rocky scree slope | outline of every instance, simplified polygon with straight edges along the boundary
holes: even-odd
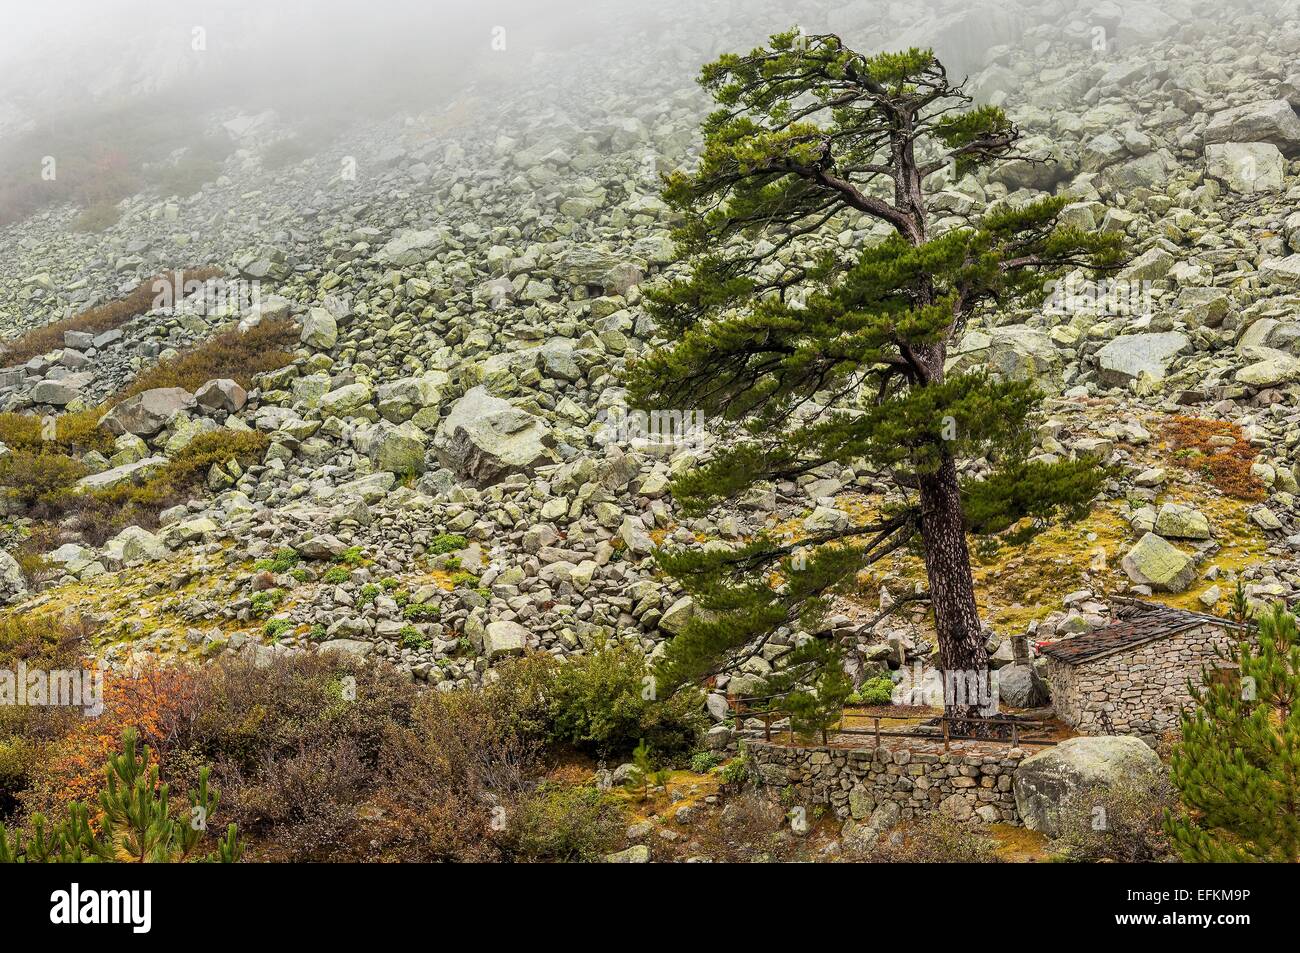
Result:
[[[532,89],[503,98],[472,89],[449,108],[358,126],[310,160],[268,175],[257,150],[277,133],[274,115],[213,116],[243,142],[216,183],[183,202],[143,194],[125,202],[121,220],[98,237],[68,232],[73,210],[54,211],[7,228],[0,249],[0,323],[11,336],[118,295],[152,273],[185,264],[220,264],[227,274],[101,338],[69,337],[62,348],[0,373],[6,409],[56,416],[96,405],[154,363],[198,345],[220,328],[291,317],[299,331],[292,362],[243,386],[219,379],[189,392],[154,393],[113,414],[114,453],[90,459],[100,483],[140,478],[142,461],[171,459],[201,432],[258,430],[270,444],[254,465],[215,464],[193,500],[165,511],[156,530],[133,527],[99,547],[65,531],[40,585],[0,556],[4,595],[17,611],[90,611],[102,622],[100,653],[109,664],[243,652],[259,658],[325,647],[393,662],[417,679],[443,687],[482,680],[496,659],[530,648],[566,656],[607,638],[636,643],[652,657],[694,610],[652,566],[656,544],[725,545],[768,527],[797,534],[867,515],[881,491],[849,467],[833,467],[752,495],[736,511],[685,521],[666,492],[672,475],[694,465],[724,433],[682,443],[630,440],[609,422],[623,402],[622,371],[656,336],[640,296],[671,259],[669,212],[656,196],[658,174],[689,160],[707,104],[688,78],[716,49],[752,46],[760,13],[777,29],[789,18],[770,2],[718,21],[706,36],[682,23],[617,39],[624,57],[540,62]],[[1214,607],[1238,574],[1256,599],[1291,595],[1300,584],[1293,457],[1300,435],[1293,399],[1300,381],[1300,229],[1299,19],[1261,3],[1230,14],[1207,2],[1167,6],[1106,2],[1084,5],[1062,23],[1060,2],[997,10],[943,4],[926,24],[910,23],[901,3],[876,20],[865,3],[815,7],[823,21],[870,48],[890,46],[923,29],[969,69],[977,97],[1004,105],[1048,164],[1014,163],[986,177],[946,180],[931,209],[941,230],[968,214],[1054,192],[1071,195],[1070,220],[1129,236],[1135,258],[1113,286],[1096,289],[1075,276],[1034,307],[968,327],[951,360],[1037,380],[1050,394],[1039,435],[1042,455],[1094,454],[1120,468],[1089,522],[1036,556],[996,557],[980,575],[992,645],[1028,623],[1054,638],[1101,624],[1111,593],[1147,594]],[[849,604],[827,624],[857,633],[864,659],[902,664],[931,654],[922,613],[863,626],[879,607]],[[884,606],[918,579],[903,561],[872,580]],[[1196,447],[1164,430],[1175,415],[1212,422]],[[1048,562],[1058,567],[1062,589],[1011,585]],[[842,245],[884,235],[868,221],[844,220]],[[1228,453],[1243,472],[1229,485],[1205,461]],[[756,658],[730,688],[756,686],[771,666]],[[772,654],[802,635],[791,630],[773,640]],[[25,515],[11,511],[12,536],[23,535]],[[1093,48],[1099,23],[1109,45]]]

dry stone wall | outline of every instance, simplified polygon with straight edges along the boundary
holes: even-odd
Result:
[[[1012,772],[1027,755],[1025,749],[1008,747],[999,751],[968,749],[943,752],[941,746],[925,742],[860,749],[791,746],[759,741],[747,742],[758,785],[775,788],[793,787],[794,803],[828,805],[840,819],[865,819],[887,801],[898,804],[900,818],[909,819],[940,812],[964,823],[1020,823],[1012,787]]]

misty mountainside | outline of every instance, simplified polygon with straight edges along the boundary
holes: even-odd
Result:
[[[1300,8],[1273,0],[1048,0],[909,3],[862,0],[504,4],[475,13],[442,9],[329,13],[285,3],[268,23],[251,7],[205,20],[198,11],[136,17],[119,47],[96,40],[108,20],[70,21],[67,64],[50,71],[36,42],[7,54],[0,89],[0,591],[10,618],[77,619],[85,653],[112,671],[236,660],[256,668],[333,652],[358,665],[386,662],[414,688],[453,692],[493,685],[503,662],[527,653],[577,660],[611,644],[653,661],[698,610],[654,559],[657,547],[733,546],[765,530],[790,537],[866,521],[893,493],[864,469],[832,463],[749,494],[737,508],[687,516],[673,500],[671,481],[708,460],[730,431],[681,407],[629,407],[627,369],[664,337],[644,307],[645,290],[677,270],[662,176],[695,162],[712,101],[694,81],[702,64],[797,25],[866,52],[930,46],[976,102],[1001,106],[1024,133],[1025,158],[967,175],[941,169],[927,211],[935,233],[1045,195],[1069,196],[1064,219],[1086,231],[1126,235],[1132,258],[1108,284],[1072,274],[1028,306],[990,312],[964,327],[948,365],[1036,383],[1047,397],[1034,421],[1033,460],[1094,458],[1112,468],[1087,517],[1015,547],[977,552],[974,576],[990,654],[1009,660],[1012,636],[1063,637],[1103,626],[1119,595],[1223,614],[1238,580],[1254,605],[1300,594],[1300,409]],[[920,558],[900,549],[822,622],[857,647],[855,679],[934,665],[936,646],[924,602],[879,620],[878,613],[925,586]],[[698,704],[701,752],[735,755],[726,695],[762,695],[782,651],[810,635],[789,624],[739,670],[712,679]],[[842,248],[886,238],[867,216],[842,220]]]

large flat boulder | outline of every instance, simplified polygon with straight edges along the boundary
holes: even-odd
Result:
[[[1153,532],[1147,532],[1122,560],[1122,568],[1136,584],[1149,586],[1154,591],[1182,592],[1190,585],[1196,574],[1195,560]]]
[[[131,526],[125,528],[115,537],[107,542],[105,548],[110,557],[126,566],[133,566],[148,562],[165,558],[169,551],[167,546],[158,536],[139,526]]]
[[[1207,176],[1220,182],[1233,192],[1249,194],[1259,191],[1281,191],[1283,187],[1284,159],[1280,150],[1272,143],[1226,143],[1207,146],[1205,152],[1206,172]]]
[[[318,647],[319,652],[335,652],[351,656],[357,659],[364,660],[370,657],[375,652],[375,645],[369,641],[347,638],[337,638],[321,643]]]
[[[1265,260],[1260,266],[1260,276],[1267,282],[1295,287],[1300,285],[1300,252],[1286,257]]]
[[[141,480],[165,466],[168,462],[168,458],[161,456],[149,456],[142,459],[89,475],[77,481],[75,488],[80,491],[104,490]]]
[[[1300,380],[1300,359],[1286,352],[1267,347],[1257,346],[1243,349],[1244,355],[1252,362],[1239,369],[1234,376],[1235,382],[1254,388],[1269,388]]]
[[[1165,503],[1160,508],[1154,521],[1154,530],[1160,537],[1187,539],[1208,539],[1212,537],[1208,521],[1201,511],[1189,506],[1173,503]]]
[[[483,639],[484,655],[490,661],[500,656],[523,654],[527,646],[530,633],[525,627],[513,621],[500,620],[489,623],[485,629]]]
[[[130,433],[138,436],[147,437],[158,433],[179,414],[193,410],[196,405],[195,397],[184,388],[172,387],[147,390],[120,403],[101,418],[100,423],[114,434]]]
[[[963,336],[956,351],[949,359],[947,370],[952,373],[967,373],[978,368],[985,368],[1005,380],[1032,380],[1046,391],[1060,391],[1060,372],[1063,362],[1060,354],[1048,333],[1023,325],[1008,325],[987,331],[970,331]]]
[[[385,245],[378,253],[379,260],[398,267],[422,264],[431,260],[444,248],[447,237],[443,230],[408,230],[400,233]]]
[[[301,343],[326,352],[334,347],[338,338],[338,330],[336,318],[328,309],[320,307],[312,307],[303,322],[300,338]]]
[[[1060,833],[1060,813],[1062,805],[1071,798],[1096,788],[1108,787],[1120,782],[1139,782],[1144,779],[1155,781],[1164,769],[1153,749],[1139,739],[1131,736],[1097,736],[1067,739],[1054,747],[1025,759],[1013,773],[1013,790],[1020,817],[1027,828],[1054,837]]]
[[[368,382],[362,380],[341,386],[323,395],[320,399],[320,408],[323,414],[341,417],[353,416],[369,406],[373,397],[373,392]]]
[[[46,379],[38,382],[33,386],[30,395],[33,402],[41,404],[49,404],[55,406],[65,406],[81,397],[80,390],[75,381],[70,381],[66,379]]]
[[[1212,117],[1205,130],[1205,143],[1210,144],[1234,142],[1241,143],[1270,143],[1287,152],[1293,152],[1300,148],[1300,118],[1286,99],[1277,99],[1256,102],[1219,111]]]
[[[1124,335],[1110,341],[1097,352],[1098,371],[1101,381],[1111,386],[1124,386],[1144,373],[1157,380],[1163,379],[1167,374],[1175,358],[1190,347],[1188,335],[1175,331]]]
[[[1109,192],[1129,193],[1138,188],[1156,190],[1163,189],[1171,174],[1180,164],[1167,149],[1162,148],[1139,157],[1109,167],[1100,175],[1098,186]]]
[[[435,434],[434,448],[441,463],[461,476],[481,484],[495,483],[508,474],[530,472],[536,465],[549,460],[553,438],[545,421],[516,407],[479,386],[472,389],[455,402]]]
[[[194,394],[198,405],[208,411],[224,411],[232,414],[243,408],[247,401],[247,391],[233,379],[213,379],[200,386]]]
[[[368,456],[376,469],[404,476],[421,473],[425,471],[425,454],[427,439],[425,432],[411,422],[396,425],[383,421],[374,427],[369,435]]]
[[[553,269],[554,274],[573,285],[598,286],[608,293],[622,294],[642,280],[642,271],[638,264],[629,262],[612,252],[586,245],[574,245],[558,256]]]

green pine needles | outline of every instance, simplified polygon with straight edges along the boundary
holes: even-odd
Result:
[[[1165,826],[1177,851],[1189,862],[1300,862],[1300,688],[1300,646],[1296,618],[1280,603],[1261,615],[1256,624],[1257,648],[1243,640],[1236,654],[1238,680],[1232,682],[1207,676],[1203,686],[1193,687],[1196,709],[1182,719],[1182,741],[1174,748],[1170,774],[1187,810],[1169,817]]]
[[[220,795],[208,787],[209,768],[201,769],[198,790],[189,793],[189,811],[178,817],[173,815],[167,784],[159,784],[157,766],[149,766],[150,750],[147,745],[137,754],[138,735],[132,728],[123,733],[123,753],[110,755],[106,768],[107,786],[100,796],[100,811],[93,821],[89,807],[76,801],[69,808],[67,818],[52,827],[39,812],[32,817],[30,838],[19,832],[10,835],[0,823],[0,863],[94,863],[98,862],[171,863],[197,860],[228,863],[237,862],[244,851],[234,824],[230,824],[224,836],[215,839],[214,849],[203,852],[208,839],[208,821],[217,810]]]
[[[662,553],[660,564],[689,591],[701,611],[675,640],[657,671],[662,684],[676,686],[741,666],[781,627],[810,625],[835,595],[852,592],[864,567],[918,540],[924,553],[942,668],[986,671],[966,534],[1023,535],[1086,512],[1104,476],[1090,461],[1031,462],[1033,438],[1026,421],[1040,397],[1031,384],[979,373],[946,373],[947,346],[971,318],[1042,296],[1047,282],[1077,268],[1105,273],[1122,263],[1120,239],[1060,225],[1065,196],[1001,207],[932,235],[926,193],[1015,155],[1019,132],[999,108],[973,105],[928,49],[868,56],[849,50],[837,35],[806,36],[791,30],[746,55],[727,54],[702,69],[701,82],[721,107],[703,124],[704,145],[697,169],[668,176],[663,198],[679,214],[677,271],[646,298],[666,342],[634,367],[629,394],[641,408],[702,410],[726,437],[715,456],[677,477],[672,493],[688,515],[730,503],[761,484],[794,479],[828,463],[844,464],[890,490],[872,521],[796,541],[761,536],[737,547]]]

